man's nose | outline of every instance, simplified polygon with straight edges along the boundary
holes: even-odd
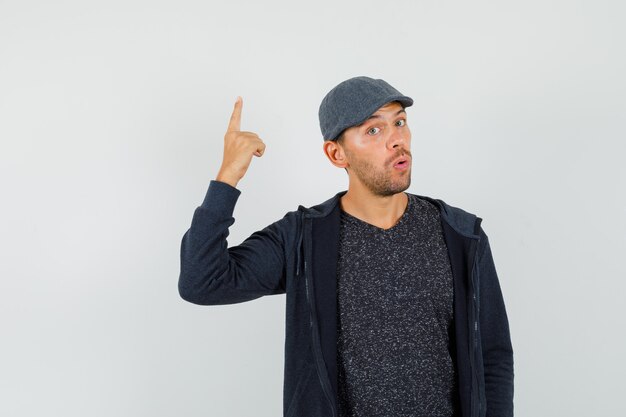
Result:
[[[399,147],[408,147],[408,138],[409,132],[405,129],[400,130],[395,125],[392,130],[388,139],[388,148],[393,149]]]

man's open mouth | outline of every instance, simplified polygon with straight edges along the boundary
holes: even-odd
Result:
[[[396,168],[404,168],[408,166],[408,157],[401,157],[395,162],[393,166]]]

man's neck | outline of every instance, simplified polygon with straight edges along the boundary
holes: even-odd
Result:
[[[390,196],[373,195],[370,191],[349,189],[340,199],[340,206],[342,210],[353,216],[370,224],[384,229],[388,229],[394,226],[398,221],[405,211],[408,203],[408,195],[404,192],[400,192]]]

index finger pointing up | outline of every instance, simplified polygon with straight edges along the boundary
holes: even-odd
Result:
[[[229,123],[227,131],[240,131],[241,114],[242,108],[242,97],[238,96],[236,101],[234,107]]]

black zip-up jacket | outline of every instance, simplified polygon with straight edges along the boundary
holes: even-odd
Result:
[[[240,244],[229,248],[227,243],[228,229],[234,222],[233,211],[241,191],[221,181],[211,180],[202,204],[195,210],[192,221],[181,242],[181,269],[178,284],[180,296],[190,302],[202,305],[219,305],[239,303],[274,294],[286,294],[286,315],[283,417],[338,417],[336,346],[336,265],[338,254],[340,215],[339,198],[347,191],[342,191],[321,204],[288,212],[283,218],[252,234]],[[481,225],[481,218],[437,199],[417,195],[435,204],[440,209],[442,226],[454,278],[454,349],[462,417],[513,417],[513,354],[506,311],[488,239]]]

